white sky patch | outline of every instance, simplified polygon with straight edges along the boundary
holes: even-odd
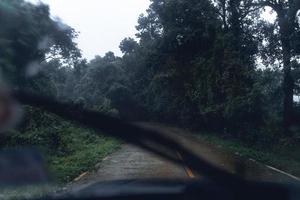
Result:
[[[274,23],[277,17],[276,11],[275,13],[270,7],[266,7],[264,10],[264,13],[263,11],[262,16],[263,18],[271,23]]]
[[[51,14],[54,17],[58,17],[65,23],[69,25],[79,32],[79,37],[77,40],[79,47],[82,50],[83,56],[89,60],[95,57],[95,55],[99,55],[103,56],[107,51],[112,51],[117,55],[123,55],[119,49],[120,42],[126,37],[135,37],[137,21],[140,14],[145,13],[150,4],[150,0],[41,0],[50,6]],[[39,2],[39,0],[28,0],[32,2]]]

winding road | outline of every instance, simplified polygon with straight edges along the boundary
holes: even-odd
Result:
[[[159,178],[182,179],[201,179],[204,175],[198,174],[194,172],[187,166],[178,166],[172,163],[142,149],[129,144],[123,144],[119,150],[107,157],[100,163],[96,166],[96,170],[92,172],[88,172],[84,173],[78,177],[70,184],[65,189],[68,191],[74,191],[82,189],[94,183],[101,181],[109,181],[113,180]],[[145,128],[157,130],[174,138],[186,147],[208,161],[217,166],[246,179],[250,180],[280,182],[298,182],[300,179],[273,167],[265,165],[254,160],[243,158],[239,155],[226,152],[221,148],[208,144],[186,131],[178,128],[164,126],[160,124],[150,123],[139,123],[138,125]],[[169,152],[174,154],[179,159],[183,160],[186,159],[182,157],[179,152]]]

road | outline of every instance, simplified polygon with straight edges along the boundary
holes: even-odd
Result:
[[[193,179],[200,179],[205,175],[195,173],[187,166],[178,166],[172,163],[142,149],[129,144],[123,144],[121,149],[107,157],[100,163],[96,166],[96,170],[92,172],[84,173],[77,178],[65,188],[69,191],[81,189],[91,184],[101,181],[148,178]],[[233,154],[226,152],[221,148],[206,143],[196,137],[185,130],[153,123],[139,123],[138,125],[145,128],[157,130],[172,137],[189,149],[209,162],[232,173],[249,180],[267,181],[276,182],[292,182],[299,181],[300,179],[270,166],[265,165],[254,160],[243,158],[237,154]],[[184,159],[179,152],[171,152],[179,159],[184,160]]]

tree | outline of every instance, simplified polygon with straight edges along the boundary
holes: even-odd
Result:
[[[124,38],[126,39],[122,40],[122,42],[121,42],[119,47],[122,52],[123,53],[128,55],[129,54],[135,52],[138,46],[138,43],[132,38]]]
[[[147,43],[150,41],[156,40],[157,39],[161,36],[162,32],[162,25],[158,16],[154,9],[150,5],[150,7],[147,11],[147,15],[141,14],[138,20],[138,24],[135,28],[139,31],[138,32],[136,35],[137,37],[141,39],[141,43]],[[154,0],[152,5],[154,5]]]
[[[73,40],[77,35],[75,31],[70,27],[58,21],[56,21],[50,18],[49,7],[42,3],[35,5],[23,0],[4,0],[0,2],[0,11],[1,15],[0,22],[1,26],[0,35],[0,68],[9,83],[18,88],[23,89],[32,89],[34,85],[36,85],[38,80],[28,76],[33,75],[42,65],[45,61],[52,57],[59,57],[68,60],[70,63],[80,57],[80,52]]]
[[[103,61],[106,62],[110,63],[115,61],[116,59],[115,54],[113,52],[109,51],[110,52],[107,52],[103,58]]]
[[[276,23],[279,29],[279,34],[281,54],[282,58],[283,72],[284,79],[283,80],[283,89],[284,93],[283,104],[283,122],[286,132],[289,132],[289,127],[293,124],[294,118],[293,100],[295,85],[295,81],[292,75],[293,66],[292,65],[293,62],[297,62],[295,56],[299,55],[299,49],[293,44],[297,44],[299,40],[299,27],[298,12],[300,9],[300,2],[296,0],[259,0],[251,4],[255,7],[261,8],[262,7],[270,7],[277,15],[277,19]]]

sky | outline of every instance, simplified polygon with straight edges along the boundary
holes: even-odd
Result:
[[[79,36],[76,41],[82,51],[83,56],[89,60],[95,57],[95,55],[99,55],[103,56],[107,51],[112,51],[118,56],[122,55],[119,49],[120,42],[126,37],[135,37],[137,21],[140,14],[144,13],[150,4],[150,0],[40,0],[43,2],[49,5],[51,14],[54,17],[58,17],[65,23],[72,27],[79,32]],[[35,3],[39,1],[39,0],[29,0]]]
[[[58,17],[65,23],[69,25],[79,32],[79,37],[75,40],[82,51],[83,56],[89,60],[93,59],[97,55],[103,56],[106,52],[110,51],[114,52],[116,56],[121,56],[122,54],[119,48],[120,42],[126,37],[135,37],[137,21],[140,14],[145,13],[150,4],[150,0],[27,0],[35,3],[41,1],[49,5],[52,17]],[[262,16],[273,22],[276,17],[274,14],[270,14],[270,9],[266,9]]]

